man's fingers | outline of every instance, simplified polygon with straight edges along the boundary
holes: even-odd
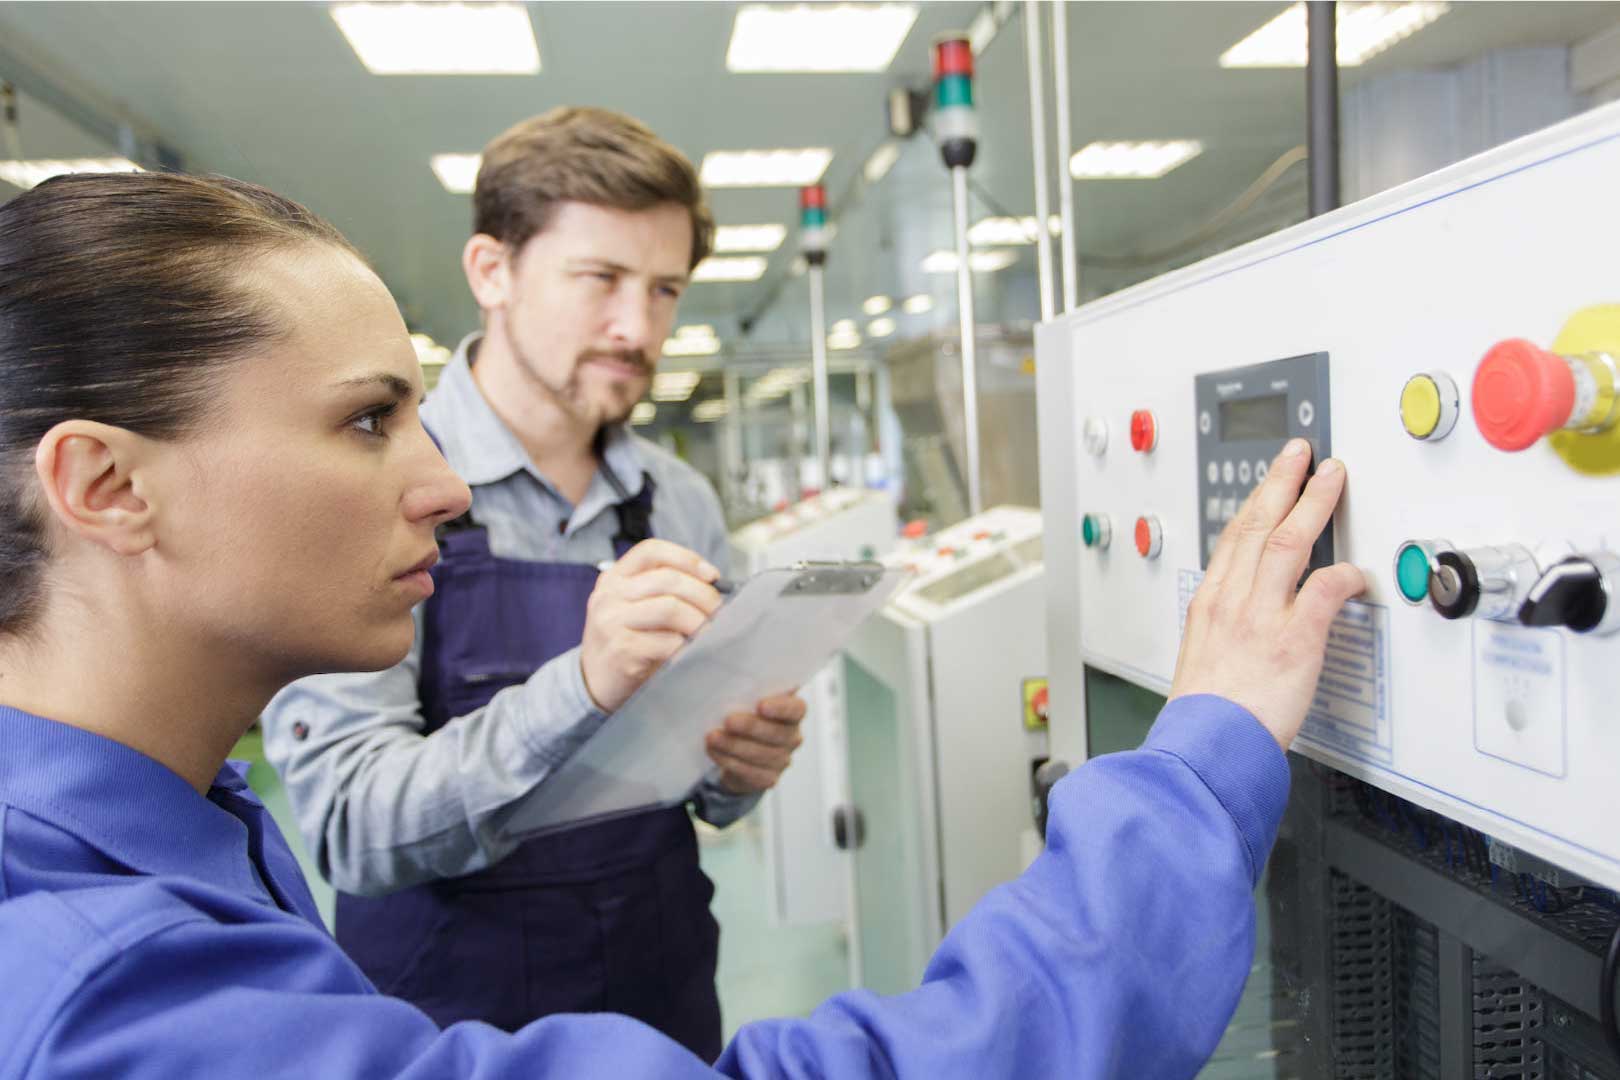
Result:
[[[719,577],[719,570],[695,552],[665,540],[649,539],[634,546],[614,565],[614,572],[626,575],[635,575],[660,567],[668,567],[685,573],[710,583]]]
[[[1244,508],[1227,529],[1231,536],[1229,563],[1220,575],[1222,582],[1230,582],[1239,596],[1247,594],[1275,529],[1284,521],[1297,502],[1310,462],[1310,445],[1304,439],[1291,439],[1270,467],[1267,476],[1246,501]]]
[[[707,613],[680,598],[666,595],[632,602],[625,605],[620,624],[629,630],[649,632],[673,631],[689,638],[708,619]]]
[[[725,732],[738,738],[749,739],[771,746],[792,750],[802,744],[803,736],[797,723],[780,721],[758,715],[744,714],[734,714],[725,718],[722,728]]]
[[[807,704],[803,699],[793,694],[784,694],[761,700],[756,707],[758,714],[769,719],[794,723],[802,721],[806,714]]]
[[[1299,592],[1293,606],[1292,625],[1299,630],[1302,648],[1309,648],[1313,654],[1320,653],[1324,647],[1331,624],[1346,602],[1363,592],[1366,584],[1364,573],[1352,564],[1340,563],[1314,571]]]
[[[629,600],[641,600],[664,596],[678,597],[707,615],[712,615],[724,601],[721,595],[707,582],[686,572],[665,566],[661,566],[625,578],[618,586],[621,596]]]

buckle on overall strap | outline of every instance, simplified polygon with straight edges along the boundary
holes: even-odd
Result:
[[[641,489],[636,496],[625,499],[614,506],[619,522],[619,531],[612,539],[620,554],[652,536],[651,519],[655,484],[650,474],[643,472]]]

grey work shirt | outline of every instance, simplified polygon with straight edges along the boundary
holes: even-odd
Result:
[[[605,720],[586,692],[577,646],[540,667],[525,683],[501,690],[489,703],[426,736],[418,693],[423,617],[418,605],[414,645],[405,660],[381,673],[316,676],[299,681],[274,698],[262,717],[266,754],[285,782],[299,826],[322,874],[340,891],[370,896],[430,880],[464,875],[497,863],[526,838],[507,829],[514,812]],[[478,334],[463,341],[421,412],[450,464],[472,489],[472,516],[487,529],[491,552],[501,558],[593,564],[612,559],[619,497],[599,470],[577,508],[538,472],[519,441],[490,408],[470,372]],[[729,561],[728,539],[718,498],[701,474],[668,452],[621,427],[609,430],[602,456],[631,496],[641,491],[645,471],[657,485],[651,522],[653,534],[693,550],[723,569]],[[714,825],[730,824],[754,807],[758,796],[734,796],[706,781],[692,793],[700,816]]]

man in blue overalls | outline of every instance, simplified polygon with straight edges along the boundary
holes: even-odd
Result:
[[[559,109],[515,126],[486,147],[475,195],[475,229],[462,262],[486,329],[464,340],[422,412],[425,424],[473,493],[470,513],[443,532],[434,596],[418,610],[417,640],[405,661],[384,673],[306,679],[278,696],[264,716],[267,753],[284,777],[307,844],[338,891],[337,939],[382,991],[411,1000],[441,1024],[477,1018],[511,1031],[547,1013],[612,1010],[644,1020],[711,1061],[722,1047],[714,979],[718,935],[687,809],[680,806],[530,839],[508,829],[515,811],[720,603],[712,584],[728,549],[724,520],[714,491],[696,471],[628,430],[624,423],[648,384],[692,267],[709,251],[714,227],[690,162],[633,119],[596,109]],[[792,696],[762,701],[753,715],[730,716],[706,740],[719,772],[691,794],[699,817],[721,826],[745,814],[790,762],[805,705]]]

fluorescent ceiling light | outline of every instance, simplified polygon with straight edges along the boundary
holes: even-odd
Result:
[[[629,423],[638,426],[648,424],[656,417],[657,410],[655,405],[651,402],[644,401],[637,404],[632,411]]]
[[[697,336],[677,336],[665,340],[661,353],[667,357],[683,357],[715,355],[721,350],[721,343],[717,338]]]
[[[926,313],[932,310],[935,302],[930,294],[916,294],[902,301],[902,312],[913,315]]]
[[[857,331],[857,326],[855,320],[847,318],[835,321],[830,328],[830,333],[835,334],[843,334],[852,333]]]
[[[864,177],[868,185],[876,185],[885,177],[900,156],[901,146],[898,141],[891,139],[882,143],[868,158],[863,168]]]
[[[428,334],[419,332],[409,335],[420,365],[425,366],[442,366],[452,358],[452,350],[438,343]]]
[[[1005,249],[972,252],[970,256],[970,267],[975,272],[993,272],[1001,270],[1013,264],[1017,257],[1016,253]],[[922,262],[922,270],[927,273],[936,274],[955,273],[957,269],[957,257],[954,251],[940,249],[929,254]]]
[[[790,276],[797,277],[803,276],[806,272],[808,267],[808,262],[804,255],[800,254],[793,261],[790,265]]]
[[[330,13],[367,71],[377,75],[426,74],[537,74],[541,68],[539,52],[526,4],[516,3],[347,3],[334,5]]]
[[[705,154],[700,171],[702,184],[710,188],[735,187],[804,186],[817,183],[825,172],[833,156],[832,150],[825,148],[717,151]]]
[[[694,421],[701,423],[705,423],[717,421],[729,414],[730,404],[723,398],[712,398],[699,403],[693,408],[691,414]]]
[[[680,402],[688,399],[702,380],[702,372],[690,371],[671,371],[657,374],[654,378],[651,395],[654,402]]]
[[[885,295],[875,295],[866,299],[863,304],[863,312],[870,316],[882,315],[892,307],[892,299]]]
[[[726,60],[727,69],[737,73],[813,73],[880,72],[886,70],[917,19],[918,9],[914,4],[888,3],[881,4],[793,5],[744,4],[737,12]]]
[[[1427,0],[1423,2],[1343,2],[1336,6],[1336,49],[1339,66],[1358,66],[1438,19],[1450,9],[1450,3]],[[1307,17],[1304,3],[1295,3],[1222,54],[1219,63],[1226,68],[1305,67],[1307,59]]]
[[[675,337],[680,338],[714,338],[716,335],[714,326],[710,324],[687,324],[676,328]]]
[[[0,179],[16,187],[26,190],[55,176],[76,173],[115,172],[143,172],[140,166],[124,157],[107,158],[0,160]]]
[[[846,332],[837,332],[829,334],[827,338],[827,347],[834,351],[847,351],[859,347],[862,342],[861,336],[857,330],[851,329]]]
[[[718,252],[767,252],[776,250],[784,241],[786,234],[786,226],[781,224],[758,224],[754,225],[722,225],[717,228],[714,250]]]
[[[1194,140],[1173,140],[1168,141],[1116,142],[1093,142],[1074,154],[1070,162],[1070,175],[1076,179],[1146,179],[1159,178],[1200,154],[1203,148],[1202,142]]]
[[[1005,217],[991,217],[979,220],[968,232],[969,242],[976,246],[1019,245],[1033,244],[1039,232],[1036,220],[1032,215],[1019,218]]]
[[[473,192],[481,162],[481,154],[446,153],[433,155],[431,159],[431,167],[445,189],[452,194],[467,194]]]
[[[764,273],[768,264],[767,259],[761,256],[744,256],[722,257],[710,256],[699,263],[692,273],[692,282],[741,282],[758,280]]]
[[[887,317],[881,317],[870,322],[867,328],[867,335],[873,338],[881,338],[889,336],[895,332],[896,326],[894,319]]]

